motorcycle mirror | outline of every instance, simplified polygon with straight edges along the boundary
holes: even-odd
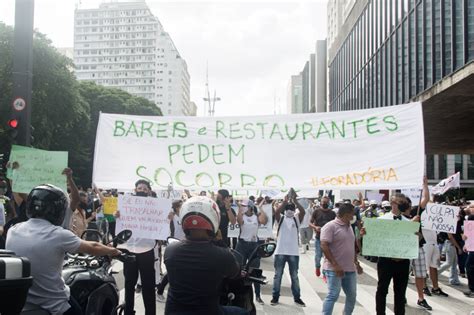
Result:
[[[124,230],[117,234],[117,235],[114,240],[114,243],[119,244],[123,244],[127,242],[132,236],[132,231],[130,230]]]
[[[176,243],[180,242],[180,240],[173,237],[168,237],[167,239],[167,243],[170,244]]]
[[[266,243],[259,245],[257,249],[257,253],[260,258],[266,258],[272,256],[276,249],[276,245],[277,244],[269,242],[271,243]]]

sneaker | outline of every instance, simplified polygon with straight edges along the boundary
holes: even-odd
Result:
[[[451,285],[458,286],[462,284],[458,281],[450,281],[449,284]]]
[[[141,293],[142,291],[142,286],[138,284],[137,285],[135,291],[137,294]]]
[[[315,271],[316,276],[319,277],[321,276],[321,272],[320,268],[316,268]]]
[[[465,292],[462,293],[467,297],[474,298],[474,291],[467,291]]]
[[[265,304],[263,300],[262,300],[260,296],[257,296],[256,299],[257,303],[261,304],[259,305],[264,305]]]
[[[432,295],[428,287],[424,287],[423,289],[423,293],[428,296],[432,296]]]
[[[298,298],[294,300],[295,304],[296,304],[302,307],[304,307],[307,305],[300,299],[302,298]]]
[[[165,297],[162,295],[157,295],[157,296],[156,300],[161,303],[165,303],[166,301]]]
[[[432,308],[426,301],[426,299],[425,299],[421,301],[418,300],[417,304],[418,306],[427,310],[432,310]]]
[[[441,288],[435,289],[433,288],[431,292],[432,292],[432,294],[439,296],[448,297],[449,295],[441,290]]]
[[[270,303],[272,306],[278,305],[279,303],[279,302],[278,298],[273,297]]]

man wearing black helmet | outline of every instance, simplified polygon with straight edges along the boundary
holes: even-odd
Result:
[[[96,242],[91,242],[82,240],[71,232],[61,227],[68,207],[68,198],[61,189],[52,185],[42,185],[33,189],[28,196],[26,209],[29,220],[11,227],[8,233],[6,248],[14,252],[19,256],[27,257],[31,264],[31,274],[33,278],[33,283],[28,293],[27,302],[40,306],[53,314],[81,314],[80,308],[70,295],[69,289],[65,284],[61,276],[63,260],[66,252],[75,253],[79,252],[97,256],[108,255],[113,256],[120,255],[120,251],[114,248],[108,247]]]

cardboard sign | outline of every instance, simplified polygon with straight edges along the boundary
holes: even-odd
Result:
[[[413,259],[418,258],[418,237],[415,233],[419,231],[419,222],[403,221],[387,219],[369,219],[364,221],[364,226],[366,230],[366,234],[363,238],[362,249],[363,256],[369,256],[384,257],[404,259]]]
[[[94,159],[93,182],[103,188],[129,189],[139,177],[148,180],[155,190],[167,189],[171,185],[174,189],[213,190],[224,188],[230,190],[277,190],[293,188],[314,190],[351,189],[400,189],[421,186],[424,168],[424,133],[421,103],[410,104],[352,111],[345,111],[309,114],[231,117],[163,117],[122,115],[101,113],[97,130]],[[314,156],[318,156],[318,163],[314,163]],[[352,152],[347,155],[340,152]]]
[[[167,199],[146,197],[141,197],[130,195],[120,195],[118,198],[118,209],[120,212],[120,216],[116,221],[116,233],[126,229],[131,230],[134,238],[141,238],[157,240],[166,240],[170,235],[170,223],[168,216],[171,210],[171,200]]]
[[[432,203],[428,203],[426,209],[422,212],[421,217],[421,224],[424,229],[433,230],[437,232],[444,232],[454,234],[456,233],[456,229],[460,208],[454,206],[444,205]]]
[[[63,170],[68,166],[68,152],[63,152],[57,151],[53,152],[15,145],[12,146],[10,157],[10,171],[7,173],[13,184],[12,188],[13,192],[28,194],[34,187],[43,184],[51,184],[57,186],[66,192],[67,191],[66,176],[62,174]],[[20,166],[14,170],[12,167],[15,162]]]
[[[103,201],[103,211],[105,215],[112,215],[117,211],[118,207],[118,198],[114,197],[105,197]]]
[[[468,237],[467,238],[465,242],[465,245],[468,251],[470,252],[474,252],[474,221],[470,220],[471,221],[465,221],[464,224],[464,235]]]
[[[262,206],[262,210],[264,211],[267,216],[268,220],[266,225],[259,225],[258,233],[257,235],[259,239],[264,239],[273,237],[272,220],[273,213],[272,210],[272,205],[270,204],[266,204]],[[228,232],[228,237],[233,237],[238,238],[240,233],[240,227],[237,221],[235,225],[229,223]],[[238,213],[238,209],[236,212]]]

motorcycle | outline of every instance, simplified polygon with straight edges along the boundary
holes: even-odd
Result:
[[[242,266],[240,276],[234,279],[227,279],[223,282],[221,299],[220,301],[221,305],[242,307],[247,310],[250,315],[256,315],[256,310],[254,302],[254,298],[253,283],[257,283],[265,286],[268,282],[265,276],[263,276],[261,269],[251,267],[252,263],[259,258],[266,258],[272,256],[276,248],[276,243],[271,242],[258,245],[252,253],[246,264]],[[239,252],[233,251],[234,255],[240,256]]]
[[[80,306],[83,314],[90,315],[116,314],[119,303],[119,291],[113,276],[116,272],[112,271],[112,258],[105,256],[98,257],[87,255],[71,254],[67,253],[67,258],[63,266],[62,276],[65,282],[65,284],[69,286],[71,294]],[[49,315],[50,313],[36,305],[26,303],[21,313],[23,315]],[[127,241],[132,235],[131,230],[124,230],[115,237],[112,242],[114,247]],[[122,255],[113,258],[123,262],[135,260],[135,256],[131,254],[125,249],[121,249]],[[104,239],[98,230],[86,230],[83,234],[97,234],[98,239]],[[104,240],[103,244],[108,244]]]

